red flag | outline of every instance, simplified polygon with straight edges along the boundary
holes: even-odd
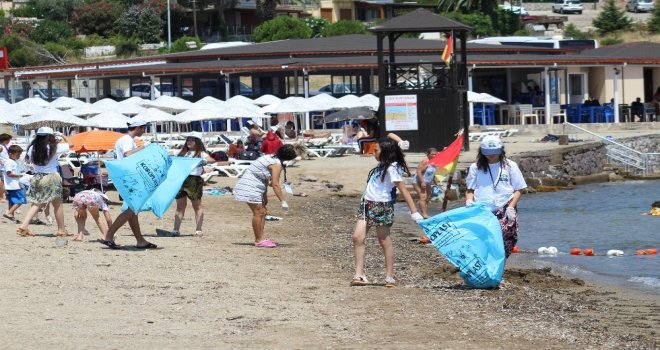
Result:
[[[453,173],[457,164],[458,160],[463,144],[463,133],[461,132],[456,139],[447,147],[443,150],[437,153],[433,158],[429,160],[429,164],[431,164],[437,168],[436,176],[443,176]]]
[[[453,44],[453,35],[450,35],[447,40],[445,47],[442,54],[442,60],[449,66],[451,63],[454,51]]]

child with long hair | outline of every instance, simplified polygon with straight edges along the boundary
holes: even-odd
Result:
[[[379,164],[371,170],[368,176],[367,185],[357,213],[357,221],[352,238],[355,257],[355,275],[351,282],[351,286],[357,286],[370,284],[364,273],[365,241],[366,235],[370,227],[375,226],[378,239],[384,253],[386,269],[385,286],[393,288],[396,284],[393,267],[394,259],[392,241],[390,237],[390,228],[393,224],[394,212],[394,189],[398,189],[402,195],[411,212],[411,217],[415,222],[424,219],[417,211],[414,203],[403,181],[403,173],[410,174],[404,155],[397,142],[401,140],[396,135],[390,134],[387,139],[380,140],[376,146],[374,156]]]
[[[517,205],[522,195],[522,190],[527,187],[524,177],[517,164],[506,157],[502,141],[496,136],[490,135],[483,138],[481,142],[477,157],[477,161],[470,166],[466,180],[466,206],[476,202],[482,203],[492,211],[499,221],[501,226],[506,256],[508,258],[517,242],[518,234],[518,220]]]
[[[413,178],[413,186],[419,197],[419,204],[422,217],[426,219],[429,217],[428,208],[432,195],[432,186],[435,182],[435,176],[436,168],[432,165],[428,163],[438,152],[436,148],[429,148],[426,152],[427,158],[422,160],[416,169],[416,173]]]
[[[174,222],[174,228],[171,234],[178,237],[180,234],[179,230],[184,216],[187,205],[187,199],[190,199],[195,215],[196,227],[194,236],[203,236],[202,230],[202,226],[204,214],[201,200],[202,198],[204,181],[201,176],[205,171],[201,163],[199,166],[192,170],[184,182],[176,197],[176,210]],[[191,133],[187,138],[178,156],[183,157],[199,158],[207,162],[215,163],[215,159],[210,157],[206,150],[199,133]]]
[[[58,156],[69,151],[71,145],[65,136],[61,134],[56,135],[51,127],[42,127],[37,130],[36,136],[29,146],[25,157],[27,162],[32,163],[34,170],[34,174],[31,180],[31,184],[27,194],[28,201],[32,203],[20,225],[17,230],[17,234],[21,236],[34,236],[27,228],[33,218],[37,215],[38,211],[46,206],[49,202],[52,204],[57,225],[57,237],[72,236],[65,230],[64,223],[64,217],[62,205],[62,179],[58,171]]]

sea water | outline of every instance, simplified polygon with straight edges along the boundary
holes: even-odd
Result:
[[[519,203],[519,235],[518,246],[522,249],[536,252],[539,247],[556,246],[560,253],[555,256],[541,255],[534,253],[515,254],[510,258],[512,263],[524,267],[550,267],[558,273],[571,275],[596,282],[628,286],[660,294],[660,255],[634,255],[636,249],[660,248],[660,217],[641,214],[649,211],[653,202],[660,200],[660,180],[644,180],[580,185],[571,190],[523,195]],[[597,256],[575,256],[568,254],[572,248],[592,248]],[[618,257],[601,256],[611,249],[623,250],[626,256]]]

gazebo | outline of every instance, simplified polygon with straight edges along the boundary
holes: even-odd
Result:
[[[392,19],[368,30],[377,34],[378,68],[380,108],[378,115],[381,135],[392,132],[410,141],[410,150],[415,151],[422,151],[430,147],[441,149],[451,143],[455,138],[455,134],[462,128],[467,135],[469,123],[467,116],[467,77],[466,34],[472,27],[422,9],[418,9],[407,14]],[[396,40],[406,33],[425,33],[428,32],[440,32],[446,36],[446,56],[427,62],[407,62],[405,54],[395,50]],[[387,37],[387,52],[383,42]],[[465,148],[470,147],[466,136]]]

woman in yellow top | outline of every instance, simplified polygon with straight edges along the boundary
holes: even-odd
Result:
[[[646,215],[659,216],[660,216],[660,201],[656,201],[650,206],[652,206],[651,210],[647,213],[645,213]]]

